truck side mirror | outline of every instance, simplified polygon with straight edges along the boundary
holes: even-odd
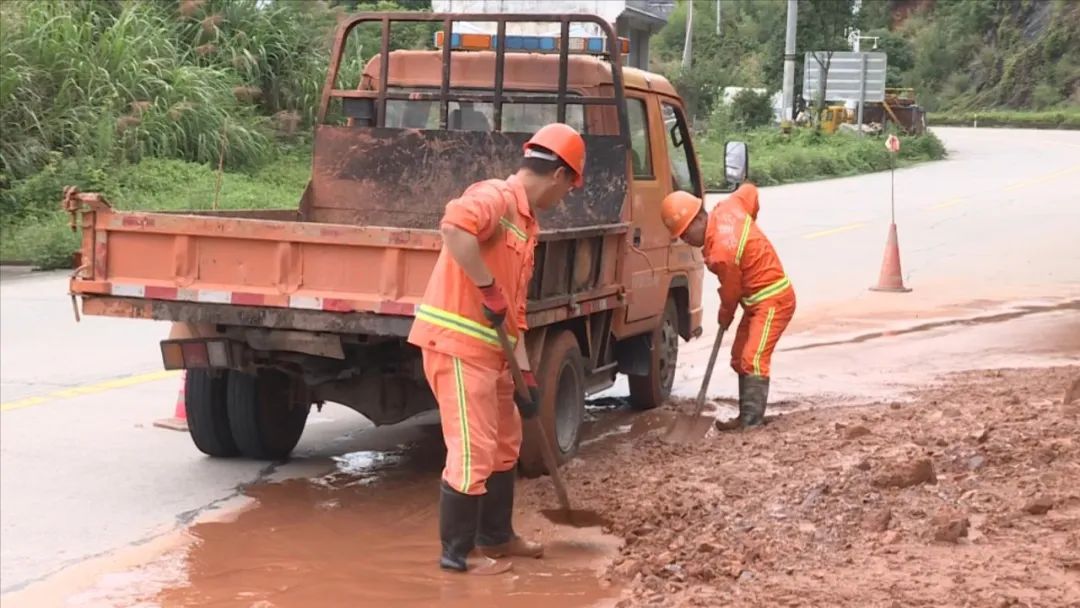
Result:
[[[725,181],[730,185],[737,185],[746,181],[748,172],[748,148],[745,142],[734,141],[725,143]]]

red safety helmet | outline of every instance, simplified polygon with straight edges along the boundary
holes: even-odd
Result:
[[[545,158],[549,160],[557,160],[549,157],[544,151],[548,151],[564,162],[575,174],[574,186],[580,188],[583,184],[586,154],[584,141],[580,134],[572,127],[563,123],[551,123],[538,130],[523,147],[526,157]]]
[[[703,203],[701,199],[685,191],[673,191],[663,199],[661,206],[661,219],[673,237],[680,237],[686,230],[701,209]]]

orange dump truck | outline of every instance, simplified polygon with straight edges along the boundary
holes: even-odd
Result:
[[[619,373],[628,374],[632,403],[644,409],[661,404],[671,390],[679,343],[700,334],[703,265],[698,252],[669,238],[658,213],[663,196],[675,189],[704,194],[682,102],[665,78],[621,66],[622,42],[599,17],[575,15],[452,15],[424,13],[359,14],[338,27],[314,135],[312,177],[296,211],[151,213],[116,211],[99,195],[68,189],[63,204],[82,228],[81,265],[69,284],[85,314],[173,321],[173,334],[160,345],[166,369],[187,369],[186,404],[189,429],[195,445],[209,456],[286,457],[301,435],[311,405],[331,401],[351,407],[378,425],[397,423],[436,406],[423,375],[419,350],[404,342],[440,247],[438,225],[445,204],[473,181],[512,174],[520,158],[522,143],[541,125],[558,120],[574,125],[587,141],[586,186],[557,211],[539,217],[542,229],[528,307],[527,347],[542,386],[542,419],[563,461],[577,450],[587,394],[610,387]],[[394,23],[441,22],[446,33],[459,21],[495,22],[500,33],[520,22],[550,22],[561,37],[452,35],[432,51],[389,51],[389,31]],[[359,88],[337,88],[343,50],[354,27],[366,23],[382,27],[382,51],[366,64]],[[520,465],[526,473],[543,473],[537,438],[526,438]],[[596,24],[605,37],[570,38],[570,21]]]

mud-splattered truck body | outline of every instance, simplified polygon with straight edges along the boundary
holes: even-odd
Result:
[[[587,143],[586,185],[556,211],[539,217],[542,229],[529,293],[527,347],[542,386],[542,417],[564,461],[576,451],[586,395],[612,386],[618,372],[628,374],[633,404],[643,408],[658,406],[671,390],[679,341],[700,334],[702,267],[700,253],[670,238],[659,217],[661,199],[675,188],[704,194],[682,102],[671,85],[661,76],[622,67],[623,43],[599,17],[576,15],[453,15],[424,13],[360,14],[339,25],[314,132],[312,176],[297,210],[154,213],[114,211],[100,195],[69,190],[63,203],[82,229],[81,264],[69,286],[87,314],[173,321],[173,334],[160,345],[166,369],[186,369],[186,412],[193,441],[211,456],[283,457],[291,451],[302,432],[310,405],[330,401],[346,405],[380,425],[395,423],[437,406],[423,378],[420,352],[404,342],[440,247],[439,221],[445,204],[474,181],[513,174],[527,136],[547,122],[562,120],[582,131]],[[345,45],[355,26],[373,23],[383,28],[381,52],[367,63],[359,87],[337,88]],[[390,51],[390,27],[402,22],[442,23],[436,51]],[[543,39],[505,35],[517,22],[548,22],[561,36]],[[501,35],[442,35],[461,21],[495,22]],[[529,473],[544,470],[534,438],[526,438],[521,467]],[[571,22],[595,23],[606,36],[576,39],[569,36]],[[599,45],[604,52],[592,55],[575,49]]]

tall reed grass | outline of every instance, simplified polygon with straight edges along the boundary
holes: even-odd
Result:
[[[59,157],[91,156],[111,162],[136,162],[149,156],[215,164],[223,152],[226,168],[258,167],[273,157],[275,129],[290,135],[311,125],[325,76],[335,26],[346,13],[319,0],[3,0],[0,4],[0,154],[0,189],[36,172]],[[377,35],[368,35],[372,40],[354,40],[342,69],[345,86],[356,86],[363,61],[378,49]],[[394,46],[416,45],[416,37]],[[379,8],[395,9],[392,2]]]

